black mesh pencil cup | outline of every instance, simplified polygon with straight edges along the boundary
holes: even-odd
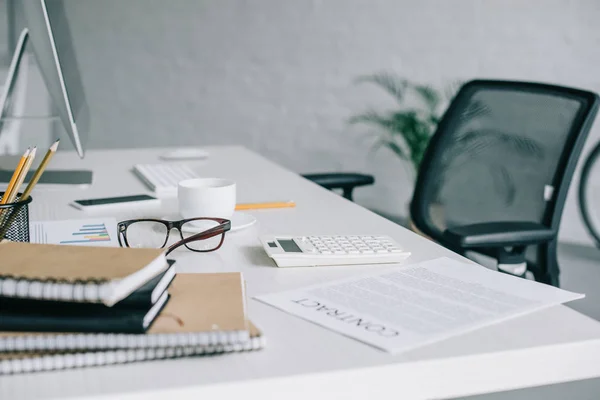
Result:
[[[29,223],[29,218],[28,205],[32,202],[32,197],[27,198],[25,201],[19,201],[21,194],[20,192],[17,197],[17,201],[9,204],[0,204],[0,238],[18,242],[30,242]],[[4,192],[0,192],[0,198],[4,196]]]

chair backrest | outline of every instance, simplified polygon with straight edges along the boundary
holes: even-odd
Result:
[[[447,227],[483,222],[510,221],[529,221],[541,223],[557,230],[571,179],[582,148],[598,108],[598,95],[586,91],[537,83],[479,80],[464,84],[449,106],[429,144],[420,169],[411,206],[411,216],[417,228],[435,240],[442,241],[442,233]]]

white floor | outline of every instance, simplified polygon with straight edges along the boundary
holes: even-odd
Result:
[[[562,272],[561,277],[561,287],[570,290],[581,292],[586,294],[586,298],[574,302],[569,306],[595,319],[600,320],[600,249],[566,244],[561,244],[559,247],[559,261]]]
[[[568,290],[585,293],[586,298],[574,302],[568,306],[600,321],[600,249],[590,248],[562,243],[559,247],[559,261],[561,269],[561,287]],[[468,397],[463,399],[474,400],[561,400],[565,399],[574,400],[595,400],[600,399],[600,378],[582,381],[513,391],[486,395]]]

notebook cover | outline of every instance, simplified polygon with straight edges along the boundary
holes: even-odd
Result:
[[[246,307],[246,300],[244,290],[244,285],[241,273],[188,273],[177,275],[169,290],[171,300],[156,319],[147,333],[151,334],[197,332],[247,330]]]
[[[186,333],[193,334],[229,332],[239,332],[248,330],[246,314],[246,299],[242,273],[187,273],[176,275],[175,279],[169,288],[170,300],[144,335],[133,335],[132,341],[117,341],[109,343],[110,336],[102,338],[102,346],[113,347],[128,347],[137,338],[142,340],[157,334],[176,334],[175,338],[181,338],[186,343],[191,342],[185,337]],[[55,345],[57,336],[65,333],[0,332],[0,348],[6,348],[6,342],[18,336],[21,343],[48,343]],[[78,346],[86,340],[74,339],[74,346]],[[26,336],[39,336],[33,341],[27,340]],[[99,339],[97,335],[93,335],[93,340]],[[158,344],[154,347],[167,347]],[[51,347],[44,347],[45,350],[51,350]],[[31,351],[36,348],[26,348]]]
[[[3,242],[0,246],[0,277],[12,277],[17,279],[36,280],[54,279],[72,283],[78,280],[111,280],[124,278],[142,269],[163,254],[164,249],[152,249],[56,245],[10,242]]]
[[[40,302],[33,308],[20,308],[10,307],[11,299],[0,299],[0,331],[39,332],[62,332],[127,333],[144,333],[146,329],[143,322],[153,305],[145,308],[125,308],[109,307],[99,304],[76,304],[72,306],[68,305],[59,309],[51,301]],[[161,308],[168,303],[168,294],[164,294],[167,296],[167,301]]]
[[[49,313],[54,314],[62,312],[62,310],[69,310],[73,311],[80,310],[84,312],[88,311],[92,313],[108,307],[100,303],[84,303],[46,300],[10,297],[6,297],[0,296],[0,316],[3,312],[27,312],[31,310],[42,309]],[[155,277],[124,299],[114,305],[110,308],[119,310],[138,309],[147,310],[153,306],[152,295],[154,290],[164,277],[174,269],[175,260],[167,260],[170,266],[168,270]],[[157,296],[156,300],[158,300],[164,291],[167,289],[174,278],[173,276],[162,292]]]

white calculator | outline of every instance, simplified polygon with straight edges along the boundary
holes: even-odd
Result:
[[[278,267],[322,266],[333,265],[372,264],[401,262],[410,256],[410,252],[405,251],[392,239],[388,236],[374,235],[338,236],[290,236],[268,235],[260,238],[264,248],[268,255],[274,260]]]

